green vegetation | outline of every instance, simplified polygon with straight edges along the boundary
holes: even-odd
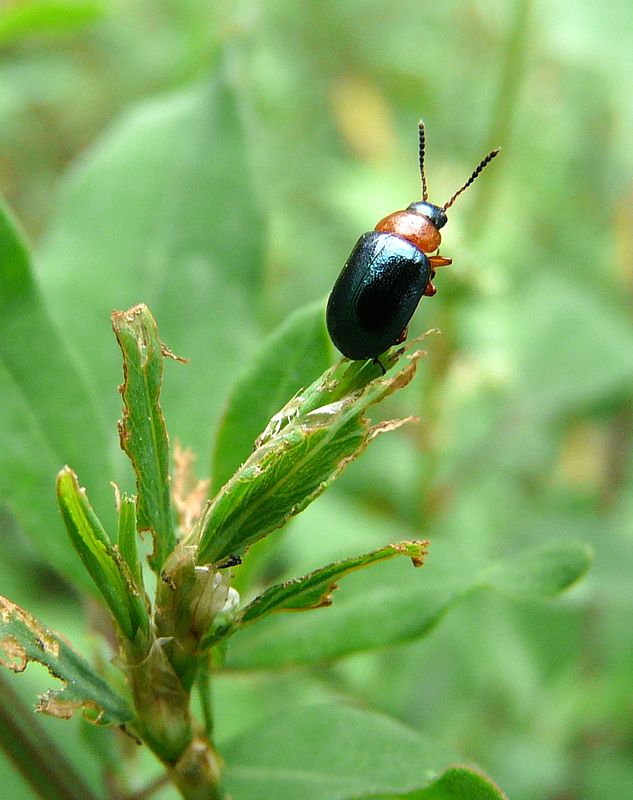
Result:
[[[588,800],[627,797],[633,784],[631,525],[633,506],[632,104],[626,78],[633,38],[628,5],[500,3],[279,3],[123,0],[119,3],[10,2],[0,10],[0,189],[5,201],[0,218],[0,596],[0,657],[25,674],[0,674],[0,782],[10,798],[213,797],[220,764],[232,799],[500,798],[498,787],[512,800]],[[416,124],[425,117],[430,200],[444,203],[486,150],[501,144],[500,158],[450,212],[441,251],[455,263],[437,275],[437,296],[423,300],[412,322],[407,353],[392,355],[385,379],[373,364],[338,362],[323,326],[324,299],[359,234],[419,196]]]

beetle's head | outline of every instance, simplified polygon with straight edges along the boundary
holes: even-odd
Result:
[[[435,226],[439,231],[447,222],[447,217],[444,208],[425,201],[418,201],[408,205],[408,210],[414,211],[428,218]]]

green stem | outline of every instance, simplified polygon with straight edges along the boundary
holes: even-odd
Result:
[[[510,147],[513,120],[518,106],[518,100],[525,72],[526,53],[529,40],[532,0],[515,0],[512,17],[503,52],[499,61],[499,83],[492,106],[494,110],[490,122],[487,140],[498,144],[503,148]],[[503,173],[500,169],[493,169],[480,184],[470,207],[469,224],[474,227],[475,221],[477,231],[485,231],[487,218],[493,208],[492,198]]]
[[[30,708],[25,705],[4,677],[0,675],[0,746],[37,795],[46,800],[99,800],[64,754],[46,732]]]
[[[222,760],[208,740],[204,737],[199,737],[194,740],[175,765],[168,770],[172,780],[185,800],[225,800],[225,794],[221,787],[221,774]]]
[[[205,734],[212,740],[214,726],[211,687],[211,681],[208,660],[204,663],[201,663],[197,679],[197,685],[204,722]]]
[[[224,795],[220,787],[222,761],[207,736],[199,732],[190,712],[190,687],[184,687],[165,650],[175,642],[155,640],[146,656],[140,663],[127,665],[127,674],[138,717],[135,726],[135,731],[166,767],[170,778],[185,800],[222,800]]]
[[[169,776],[167,773],[158,776],[145,787],[131,794],[126,795],[122,800],[147,800],[155,793],[164,787],[169,783]]]

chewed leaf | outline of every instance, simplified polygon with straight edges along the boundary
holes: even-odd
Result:
[[[29,661],[38,662],[45,666],[53,676],[64,683],[62,690],[47,692],[41,699],[36,710],[62,718],[69,718],[76,709],[82,708],[86,717],[98,724],[124,724],[132,720],[133,714],[127,703],[62,639],[35,619],[27,612],[4,597],[0,597],[0,663],[15,672],[23,672]]]
[[[83,563],[108,606],[122,633],[130,642],[134,642],[139,631],[146,633],[149,627],[149,619],[142,589],[140,574],[134,565],[129,543],[125,544],[122,556],[114,549],[99,519],[90,504],[85,492],[79,485],[77,477],[69,467],[64,467],[57,476],[57,497],[68,534]],[[131,508],[126,500],[120,514],[127,515]],[[127,565],[126,557],[133,563],[131,568]]]
[[[120,390],[124,405],[124,413],[119,428],[121,446],[130,459],[135,473],[138,493],[138,530],[149,530],[154,538],[154,551],[150,559],[151,567],[159,573],[166,558],[175,546],[176,540],[170,500],[168,435],[159,400],[162,381],[164,356],[174,356],[164,348],[159,338],[156,322],[147,307],[141,304],[125,312],[115,311],[112,315],[112,326],[123,354],[124,380]]]
[[[292,410],[277,416],[277,421],[269,426],[259,439],[255,451],[208,505],[202,518],[197,560],[198,564],[216,564],[229,557],[240,554],[307,507],[345,468],[350,462],[360,455],[375,436],[391,426],[372,427],[365,414],[369,407],[405,385],[412,379],[420,352],[415,352],[404,368],[391,377],[376,376],[377,367],[370,362],[339,362],[295,400]],[[390,365],[403,354],[399,350]]]
[[[547,599],[563,591],[582,576],[590,564],[590,555],[585,545],[569,542],[548,544],[483,567],[479,564],[470,564],[465,555],[459,560],[449,542],[431,541],[430,556],[421,576],[409,570],[400,570],[395,562],[384,563],[379,587],[368,571],[362,570],[350,576],[340,597],[324,614],[297,615],[283,614],[269,615],[257,624],[246,628],[231,640],[224,667],[230,669],[270,669],[288,665],[321,663],[379,647],[413,641],[427,635],[442,617],[472,592],[490,589],[530,599]]]
[[[403,541],[396,544],[387,545],[372,552],[340,561],[319,569],[307,575],[273,586],[256,598],[226,625],[218,624],[209,638],[205,641],[205,645],[214,644],[245,626],[250,624],[274,612],[287,611],[304,611],[330,605],[332,601],[332,594],[338,587],[336,581],[352,572],[399,555],[409,557],[415,567],[423,566],[428,541]]]
[[[118,499],[118,511],[119,515],[117,549],[129,572],[129,576],[134,585],[135,591],[141,596],[145,594],[141,565],[138,554],[137,541],[136,498],[125,494]]]

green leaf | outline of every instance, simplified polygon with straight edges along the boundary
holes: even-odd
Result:
[[[415,567],[423,566],[427,542],[415,541],[404,541],[380,548],[369,553],[339,561],[317,570],[309,574],[272,587],[249,603],[225,628],[220,625],[215,627],[215,633],[204,644],[209,646],[230,635],[240,628],[257,621],[274,612],[309,610],[331,605],[333,592],[338,588],[336,581],[352,572],[399,555],[411,558]]]
[[[163,563],[176,544],[170,494],[168,437],[165,422],[159,402],[163,372],[163,360],[166,353],[160,341],[155,320],[145,305],[138,305],[125,312],[113,311],[112,322],[114,331],[123,354],[124,381],[120,389],[124,404],[123,420],[119,424],[120,444],[132,463],[136,478],[138,497],[137,520],[139,531],[150,531],[154,541],[154,550],[148,561],[156,573],[160,573]]]
[[[402,421],[384,423],[372,428],[365,414],[366,410],[409,382],[413,377],[421,352],[415,352],[407,365],[392,377],[368,379],[380,369],[369,362],[356,362],[349,366],[347,361],[341,360],[276,416],[258,441],[255,451],[209,504],[203,514],[197,559],[198,564],[218,563],[232,555],[241,553],[307,507],[379,433],[397,427]],[[401,357],[402,350],[389,355],[389,366]],[[365,378],[360,378],[368,363],[370,368]]]
[[[65,33],[79,29],[91,24],[105,15],[105,8],[102,3],[90,2],[75,3],[69,2],[29,2],[4,9],[0,15],[0,44],[12,43],[32,35],[43,34]]]
[[[68,719],[76,709],[83,707],[86,716],[99,725],[112,724],[122,725],[129,722],[133,717],[132,711],[124,700],[115,693],[109,686],[64,640],[36,620],[27,612],[4,597],[0,597],[0,663],[16,672],[22,672],[30,661],[42,663],[56,679],[61,680],[64,685],[60,691],[50,691],[40,698],[37,711]]]
[[[426,788],[405,794],[377,796],[373,795],[364,800],[507,800],[505,794],[484,775],[472,769],[465,767],[454,767],[446,771],[441,777]]]
[[[526,598],[544,598],[556,596],[564,591],[585,575],[592,563],[592,551],[589,546],[571,541],[558,542],[554,541],[523,552],[514,558],[493,566],[482,581],[492,588],[511,596]]]
[[[255,440],[274,413],[296,392],[312,383],[327,367],[330,362],[332,349],[325,327],[323,302],[319,301],[296,311],[275,331],[266,339],[258,352],[249,363],[248,369],[236,382],[224,413],[216,441],[212,462],[212,493],[216,493],[251,453]]]
[[[263,280],[264,227],[253,182],[242,106],[221,61],[214,75],[177,91],[140,104],[124,115],[68,175],[49,233],[43,237],[37,259],[38,275],[56,319],[62,322],[95,385],[109,425],[114,426],[119,414],[119,402],[112,390],[113,377],[119,374],[118,358],[106,328],[112,309],[127,309],[143,300],[160,322],[161,335],[174,351],[191,359],[189,370],[174,369],[162,392],[162,405],[169,420],[171,435],[199,453],[209,453],[213,426],[234,379],[259,334],[258,317]]]
[[[0,202],[0,405],[2,409],[0,416],[0,498],[7,503],[16,518],[55,567],[85,582],[85,575],[78,565],[69,542],[54,522],[58,517],[54,494],[49,489],[60,466],[67,463],[79,464],[89,486],[102,481],[106,456],[106,445],[93,397],[50,317],[32,277],[30,259],[26,245],[7,209]],[[101,460],[95,453],[103,454]]]
[[[124,494],[120,499],[118,535],[118,549],[129,570],[136,587],[140,593],[144,592],[142,569],[138,554],[137,543],[137,528],[136,499]]]
[[[455,758],[417,732],[381,715],[340,705],[291,709],[270,721],[242,734],[222,749],[226,762],[226,786],[228,793],[243,800],[314,798],[321,800],[344,800],[368,795],[410,791],[425,786],[445,769]]]
[[[449,609],[473,591],[500,586],[505,592],[511,582],[514,586],[514,596],[551,597],[556,587],[559,593],[585,573],[590,563],[590,555],[586,546],[567,542],[559,543],[560,556],[554,544],[544,551],[553,562],[566,563],[566,569],[556,570],[557,576],[552,580],[550,566],[542,565],[541,579],[536,578],[535,564],[543,555],[541,548],[482,569],[468,554],[458,554],[450,544],[439,540],[431,543],[430,554],[421,575],[397,569],[398,565],[386,563],[381,566],[379,573],[361,572],[350,575],[332,607],[309,615],[273,615],[239,632],[230,642],[226,656],[226,668],[244,670],[314,663],[339,658],[356,652],[414,640],[427,634]]]
[[[533,283],[520,296],[520,310],[513,317],[513,325],[508,328],[516,360],[517,389],[521,404],[530,415],[530,423],[578,409],[617,394],[628,396],[633,378],[633,334],[628,316],[615,306],[605,303],[601,293],[584,291],[578,284],[552,274],[549,279],[547,293]]]
[[[68,533],[75,548],[98,589],[104,598],[122,633],[130,642],[134,642],[138,631],[148,633],[149,623],[147,610],[131,577],[125,575],[125,563],[114,550],[101,523],[89,503],[84,490],[80,489],[76,476],[67,466],[58,475],[57,488],[58,500]]]

